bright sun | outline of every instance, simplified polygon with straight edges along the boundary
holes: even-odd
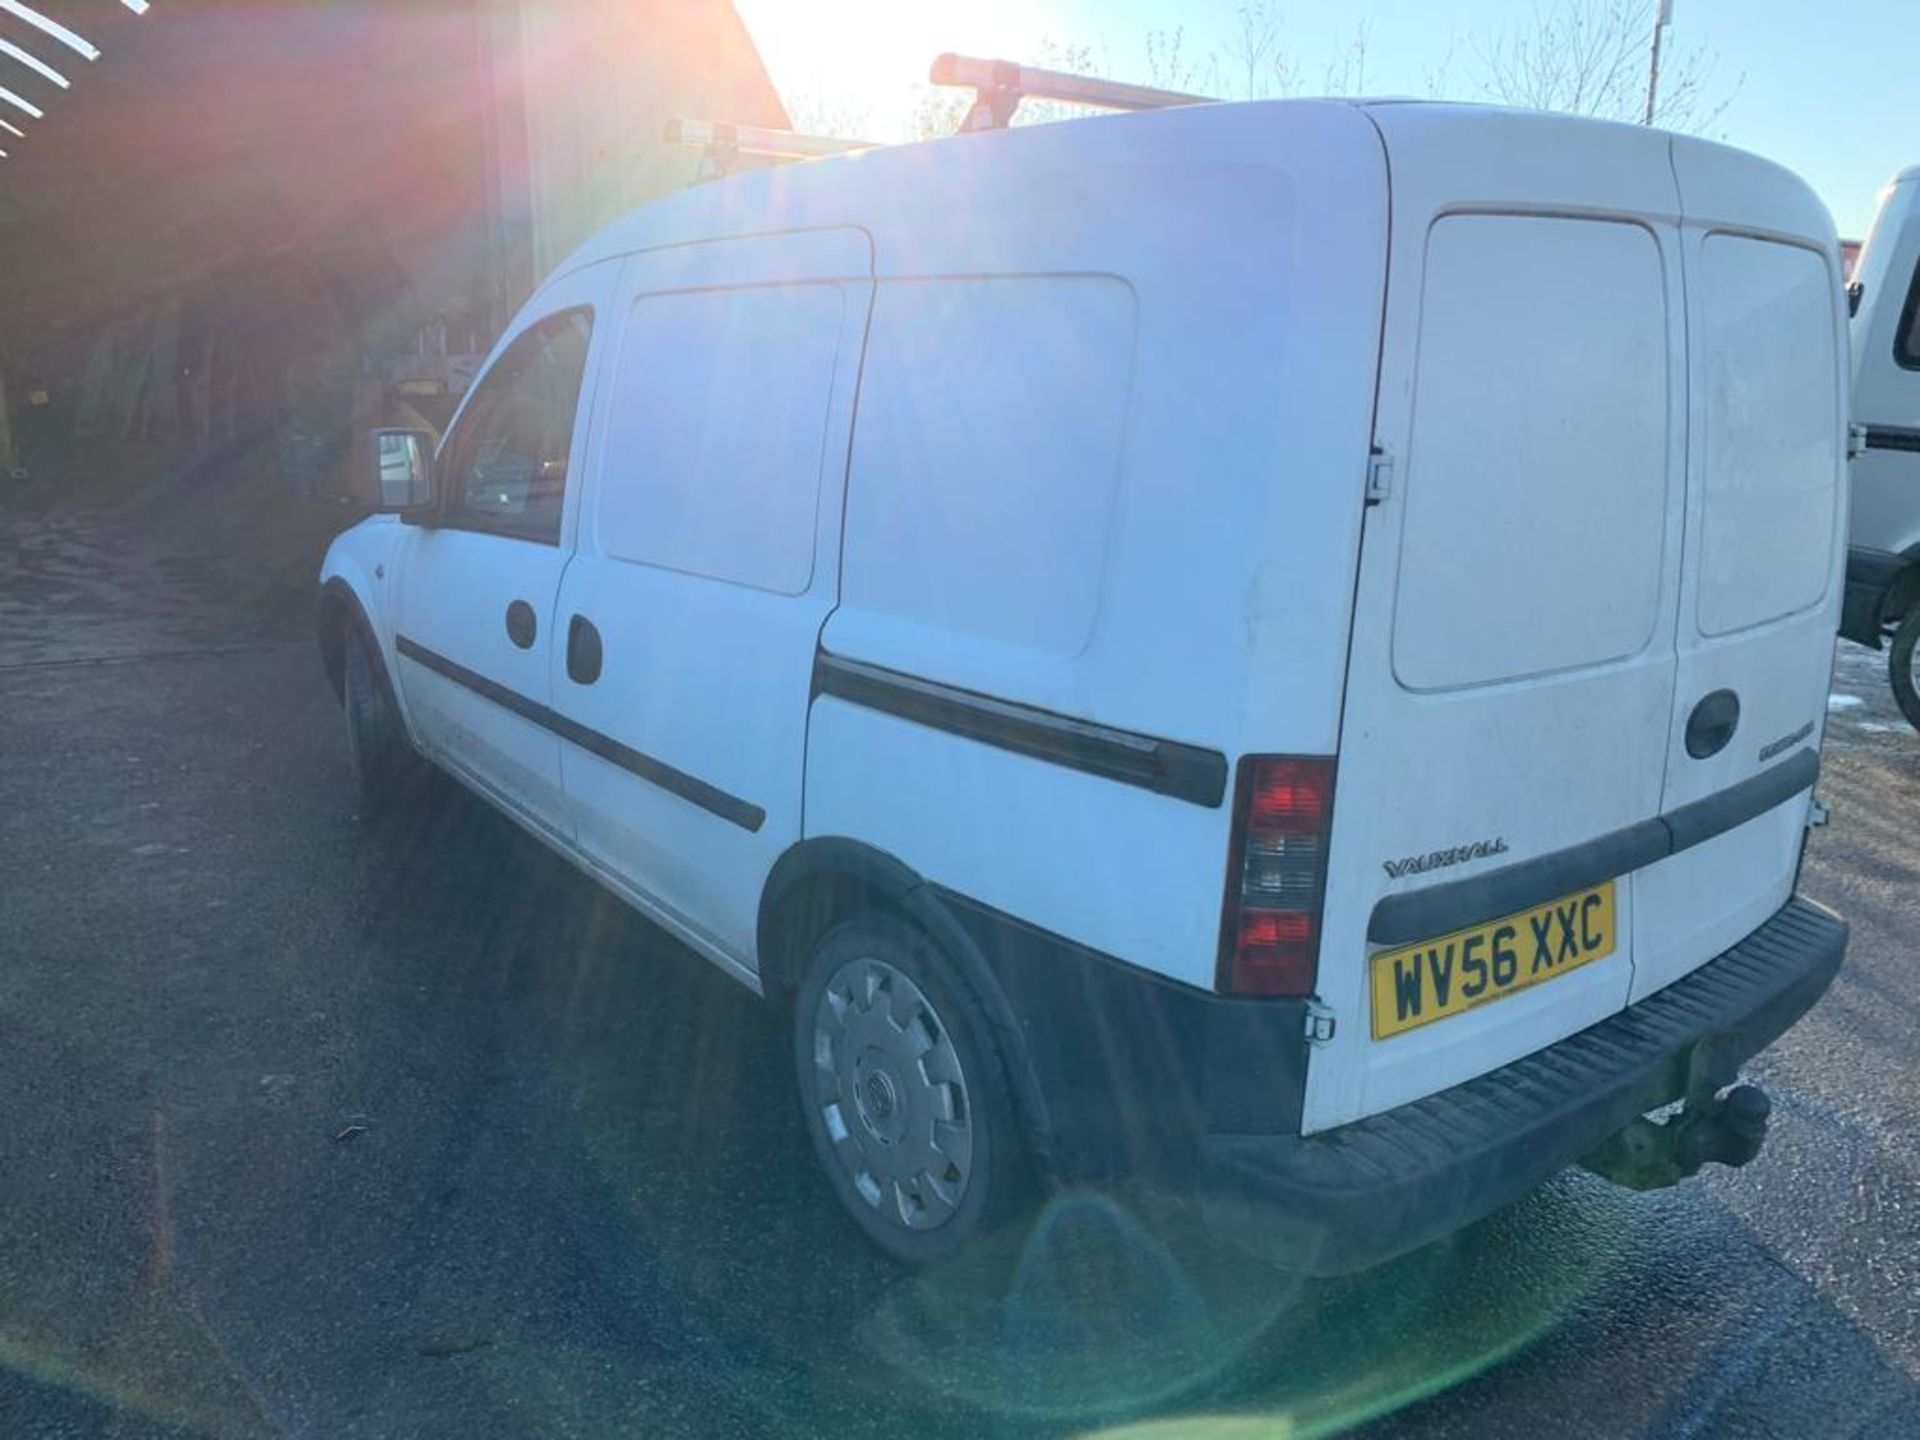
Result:
[[[971,0],[963,5],[947,0],[736,0],[736,5],[782,97],[793,108],[835,130],[858,129],[866,139],[895,140],[911,137],[916,105],[933,59],[944,50],[1016,59],[1030,56],[1046,39],[1049,7],[1044,0]]]

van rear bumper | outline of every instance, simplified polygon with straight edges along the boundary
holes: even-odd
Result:
[[[1381,1263],[1477,1221],[1578,1161],[1639,1116],[1682,1097],[1696,1048],[1709,1041],[1718,1083],[1730,1083],[1739,1064],[1775,1040],[1815,1003],[1836,975],[1848,938],[1847,925],[1823,907],[1796,897],[1746,939],[1678,982],[1574,1036],[1446,1091],[1336,1129],[1305,1137],[1210,1135],[1201,1139],[1198,1187],[1215,1231],[1293,1270],[1334,1275]]]

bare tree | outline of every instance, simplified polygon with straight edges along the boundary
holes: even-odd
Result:
[[[1640,121],[1645,106],[1649,51],[1659,0],[1542,0],[1526,22],[1489,33],[1470,44],[1479,66],[1479,87],[1484,97],[1513,105],[1628,121]],[[1730,88],[1715,85],[1714,57],[1700,48],[1676,49],[1669,45],[1663,57],[1660,88],[1653,116],[1654,123],[1672,129],[1703,130],[1715,123],[1738,92],[1739,81]]]
[[[1238,90],[1234,98],[1261,99],[1294,95],[1300,90],[1302,72],[1298,59],[1285,43],[1285,28],[1277,0],[1244,0],[1233,9],[1234,27],[1221,55],[1209,56],[1206,72],[1214,83],[1207,87],[1208,93],[1223,94]],[[1365,91],[1370,31],[1365,21],[1357,25],[1351,40],[1328,59],[1324,72],[1322,94],[1356,94]],[[1149,36],[1150,64],[1153,51]]]
[[[1356,25],[1354,36],[1344,51],[1338,53],[1328,61],[1325,73],[1324,92],[1329,95],[1360,95],[1366,92],[1369,31],[1368,22],[1362,21]]]
[[[1160,88],[1201,95],[1218,95],[1224,89],[1218,55],[1210,52],[1204,58],[1196,56],[1187,49],[1185,27],[1176,27],[1170,30],[1149,30],[1144,38],[1148,83]]]
[[[1240,99],[1262,99],[1291,94],[1298,78],[1291,58],[1281,42],[1283,24],[1276,0],[1247,0],[1234,8],[1235,29],[1226,46],[1224,55],[1234,84],[1241,87]]]

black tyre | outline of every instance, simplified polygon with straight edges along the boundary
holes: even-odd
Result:
[[[348,633],[344,654],[343,696],[358,812],[365,821],[376,822],[399,809],[420,783],[423,765],[410,742],[393,698],[378,675],[366,638],[355,629]]]
[[[943,1260],[1020,1213],[1031,1193],[1031,1177],[1005,1066],[983,1009],[953,965],[920,930],[894,917],[875,914],[845,921],[826,933],[810,956],[794,1000],[792,1036],[803,1115],[818,1157],[844,1207],[871,1240],[896,1259],[916,1266]]]
[[[1890,648],[1889,670],[1892,690],[1902,712],[1915,730],[1920,730],[1920,691],[1916,687],[1915,660],[1916,645],[1920,643],[1920,603],[1916,603],[1901,620],[1894,633]]]

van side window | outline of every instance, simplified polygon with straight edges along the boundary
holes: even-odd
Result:
[[[495,532],[557,545],[570,450],[592,326],[591,312],[583,308],[559,313],[525,330],[482,377],[466,409],[446,443],[441,468],[446,524]]]
[[[789,595],[805,593],[812,580],[823,455],[846,301],[841,288],[827,283],[643,295],[631,311],[613,378],[606,443],[596,479],[595,534],[603,554],[615,558]]]
[[[1895,359],[1903,368],[1920,370],[1920,265],[1917,265],[1901,315],[1895,338]]]

